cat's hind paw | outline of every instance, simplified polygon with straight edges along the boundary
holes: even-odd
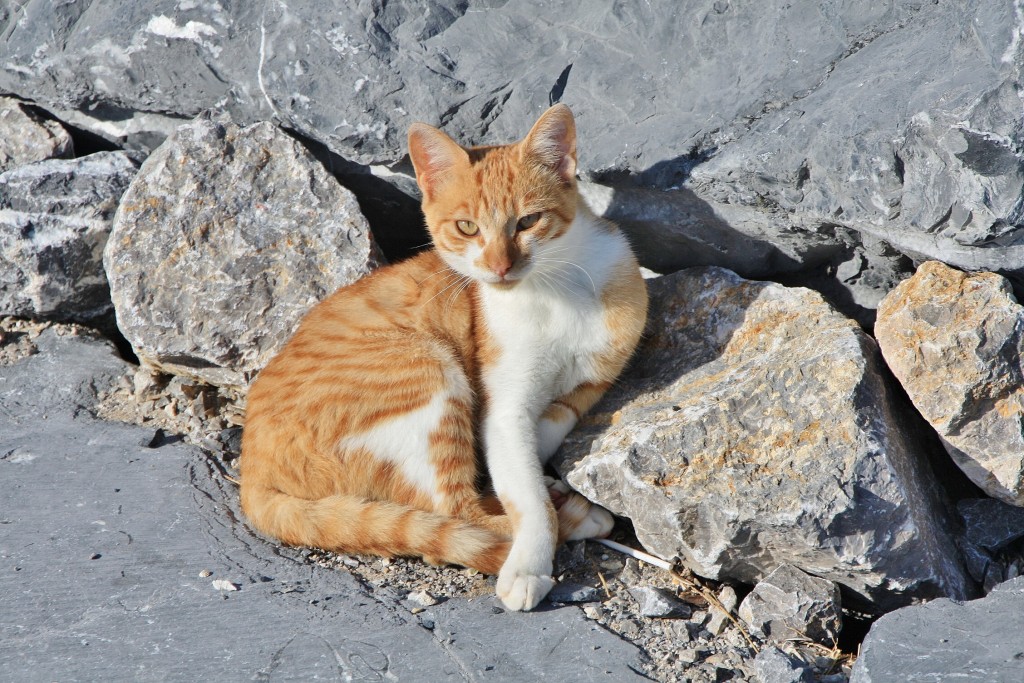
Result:
[[[579,540],[605,537],[613,530],[614,518],[609,511],[593,503],[560,480],[545,476],[545,484],[556,507],[559,524],[559,535],[562,540]]]
[[[566,501],[558,511],[559,526],[567,531],[566,540],[578,540],[608,537],[614,525],[614,518],[608,510],[592,503],[580,494],[576,493],[569,496]]]
[[[554,579],[548,575],[535,575],[523,574],[503,570],[499,575],[496,588],[497,595],[508,609],[515,611],[527,611],[532,609],[548,594],[555,583]]]

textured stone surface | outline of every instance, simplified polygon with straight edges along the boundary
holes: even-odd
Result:
[[[815,679],[810,669],[796,658],[773,646],[766,646],[755,656],[754,667],[759,683],[812,683]]]
[[[51,159],[20,166],[0,175],[0,314],[68,320],[86,320],[111,310],[109,290],[103,268],[103,250],[108,238],[119,199],[138,170],[138,164],[123,152],[100,152],[76,159]]]
[[[884,367],[873,341],[809,290],[743,280],[726,270],[692,269],[648,281],[652,304],[647,336],[633,366],[570,435],[555,463],[571,485],[617,514],[630,518],[643,545],[661,557],[680,557],[699,575],[755,583],[784,562],[838,583],[883,609],[917,597],[948,596],[961,599],[969,593],[958,552],[947,533],[948,521],[924,454],[915,451],[912,433],[899,416],[907,408],[897,402],[881,375]]]
[[[1002,549],[1016,540],[1024,536],[1024,509],[991,499],[960,500],[956,507],[965,524],[964,537],[973,544],[994,552]]]
[[[886,615],[873,624],[862,646],[851,676],[851,683],[887,683],[891,681],[964,681],[972,683],[1012,683],[1021,680],[1021,663],[1024,659],[1024,641],[1020,638],[1024,629],[1024,576],[999,585],[988,597],[962,604],[943,599],[918,606],[904,608]]]
[[[838,587],[833,582],[811,576],[790,565],[782,565],[759,582],[740,604],[738,614],[754,631],[776,643],[782,643],[790,639],[808,639],[826,645],[835,645],[842,627],[841,601]]]
[[[180,120],[216,105],[226,106],[243,123],[274,119],[359,164],[388,165],[377,177],[409,192],[408,176],[393,164],[403,159],[404,132],[413,119],[442,125],[459,139],[472,143],[514,140],[555,99],[578,112],[582,172],[614,189],[609,211],[631,225],[646,264],[671,269],[699,262],[727,266],[749,276],[811,269],[850,306],[867,305],[889,286],[891,261],[872,246],[882,239],[907,255],[935,257],[964,266],[1024,271],[1024,247],[1017,245],[1021,221],[1021,131],[1024,120],[1017,91],[1023,65],[1020,10],[1013,0],[970,3],[853,0],[812,5],[771,0],[651,0],[645,3],[454,0],[375,2],[308,0],[239,4],[145,0],[126,7],[81,1],[0,5],[0,89],[30,97],[77,124],[131,145],[152,146]],[[649,243],[664,225],[695,225],[696,236],[673,230],[665,244]],[[658,201],[637,201],[650,189]]]
[[[539,679],[617,681],[642,680],[638,650],[587,620],[576,607],[517,614],[496,609],[494,599],[449,600],[415,616],[399,597],[383,590],[372,594],[347,572],[304,564],[296,551],[281,548],[253,535],[240,520],[236,490],[198,450],[176,442],[149,448],[152,430],[93,420],[87,410],[126,368],[106,343],[79,337],[62,337],[49,330],[36,340],[40,353],[0,369],[0,496],[3,500],[0,587],[5,602],[0,614],[0,666],[10,680],[262,680],[535,681]]]
[[[292,333],[302,315],[324,296],[370,272],[379,262],[378,250],[353,195],[337,183],[299,143],[268,122],[241,128],[221,116],[204,115],[183,126],[146,160],[121,202],[104,258],[119,327],[142,361],[164,371],[192,376],[215,385],[245,385]]]
[[[64,158],[73,156],[73,143],[70,136],[64,128],[54,121],[42,118],[28,108],[24,102],[10,97],[0,96],[0,174],[22,165],[51,158]],[[4,193],[0,191],[0,199]]]
[[[1012,504],[1024,505],[1024,367],[1020,356],[1024,346],[1024,311],[1013,295],[1008,281],[992,273],[967,274],[937,262],[928,262],[887,296],[880,306],[875,333],[886,361],[907,392],[917,409],[938,432],[951,456],[970,479],[990,495]]]
[[[692,606],[679,600],[668,590],[647,586],[639,586],[628,590],[639,605],[639,611],[642,616],[657,618],[689,618],[692,613]]]

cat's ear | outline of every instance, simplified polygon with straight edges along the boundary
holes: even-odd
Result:
[[[458,164],[468,162],[468,155],[464,149],[441,131],[428,125],[419,122],[411,124],[408,134],[408,149],[415,171],[418,184],[425,197],[429,199],[435,196],[451,173]]]
[[[564,182],[570,182],[574,179],[576,168],[576,134],[574,118],[569,106],[558,104],[549,109],[540,117],[524,140],[523,144],[526,155],[555,171]]]

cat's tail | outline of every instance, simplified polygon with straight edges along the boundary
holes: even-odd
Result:
[[[356,496],[334,495],[314,500],[301,499],[276,490],[260,487],[247,487],[243,484],[241,492],[242,509],[255,527],[289,545],[308,546],[341,552],[385,556],[419,556],[435,564],[448,563],[466,566],[487,574],[497,574],[507,557],[511,543],[509,539],[465,520],[445,516],[390,502],[370,501]]]

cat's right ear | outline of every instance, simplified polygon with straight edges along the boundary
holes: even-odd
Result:
[[[468,162],[468,155],[464,149],[441,131],[428,125],[416,122],[411,125],[408,134],[408,149],[415,171],[418,184],[426,199],[435,197],[458,164]]]

